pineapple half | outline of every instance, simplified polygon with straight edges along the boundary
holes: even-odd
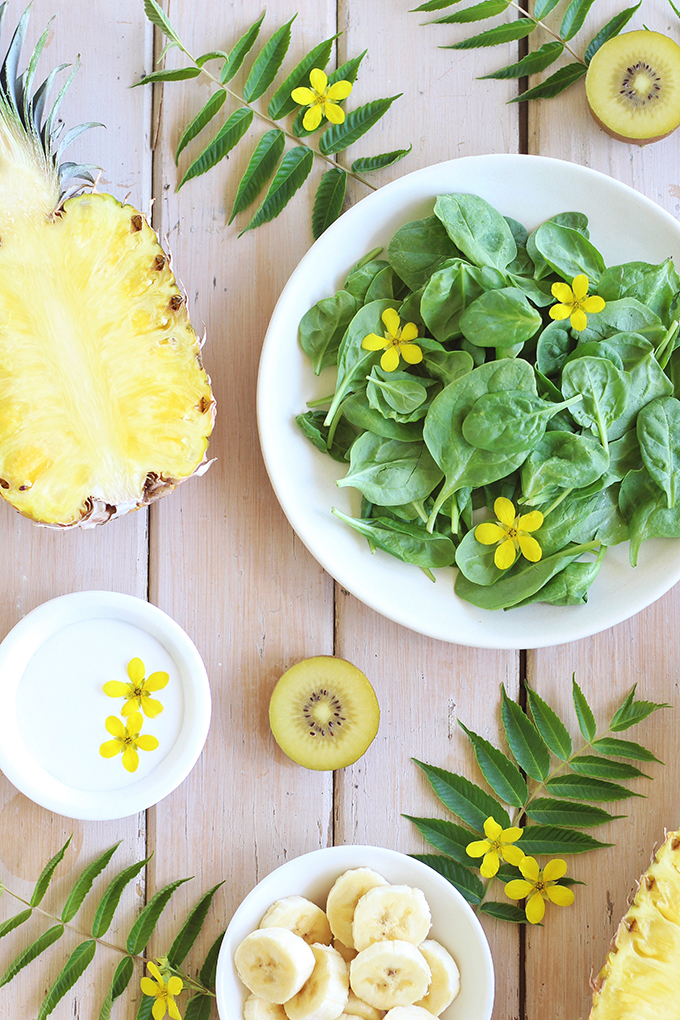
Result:
[[[44,108],[54,72],[32,93],[37,61],[46,42],[47,30],[40,40],[25,72],[16,74],[28,17],[28,9],[19,23],[0,71],[0,494],[22,514],[39,523],[56,527],[93,526],[142,506],[172,490],[182,480],[207,468],[206,451],[216,412],[209,379],[202,366],[199,341],[189,321],[187,307],[156,234],[140,212],[106,194],[82,191],[93,184],[92,167],[60,162],[62,149],[90,124],[73,128],[58,144],[62,126],[55,117],[64,89],[47,115]],[[0,4],[0,25],[7,4]]]
[[[613,949],[596,981],[590,1020],[680,1020],[680,831],[669,833],[647,872],[642,876],[634,902],[620,924]]]

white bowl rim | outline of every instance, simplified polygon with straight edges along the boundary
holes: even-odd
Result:
[[[7,709],[15,721],[12,746],[8,745],[6,727],[0,735],[0,770],[19,791],[44,808],[66,817],[83,820],[112,820],[137,814],[156,804],[179,786],[190,772],[200,755],[207,738],[211,715],[211,697],[209,679],[202,659],[195,645],[180,625],[155,605],[129,594],[103,590],[75,592],[53,598],[33,609],[11,629],[0,645],[0,691],[4,669],[11,656],[25,644],[30,645],[35,632],[47,626],[56,615],[72,621],[108,617],[130,623],[150,633],[163,644],[182,670],[185,704],[185,711],[179,735],[167,757],[150,773],[136,783],[113,790],[99,791],[83,791],[72,788],[51,775],[31,757],[19,734],[14,704]],[[34,645],[34,650],[44,642],[45,638]],[[23,754],[15,753],[18,747],[23,748]]]

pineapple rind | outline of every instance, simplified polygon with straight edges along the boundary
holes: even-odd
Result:
[[[619,926],[614,947],[597,979],[590,1020],[680,1020],[680,832],[671,832],[667,837],[650,868],[642,877],[633,904]]]
[[[98,523],[150,502],[205,466],[205,454],[216,411],[208,378],[201,363],[199,343],[189,321],[186,306],[155,233],[138,211],[106,194],[86,194],[67,200],[60,215],[25,218],[3,237],[0,246],[0,492],[18,511],[38,522],[59,527]]]

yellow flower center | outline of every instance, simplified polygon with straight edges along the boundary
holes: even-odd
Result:
[[[518,531],[516,527],[511,527],[507,529],[508,538],[513,539],[513,540],[517,538],[518,534]]]

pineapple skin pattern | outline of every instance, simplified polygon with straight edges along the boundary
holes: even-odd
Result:
[[[109,195],[83,189],[94,183],[90,167],[62,161],[63,150],[88,124],[71,130],[60,140],[64,126],[57,118],[58,107],[73,74],[47,113],[46,101],[53,74],[33,91],[33,80],[48,30],[42,36],[24,72],[16,71],[30,11],[28,7],[19,21],[0,72],[0,495],[21,513],[35,522],[54,527],[94,526],[148,504],[208,467],[206,451],[215,416],[215,403],[201,359],[201,345],[189,321],[186,304],[156,234],[142,214]],[[0,3],[0,26],[6,13],[7,1]]]
[[[590,1020],[680,1020],[680,830],[668,834],[650,867],[641,878],[634,901],[618,928],[614,947],[596,981]]]

